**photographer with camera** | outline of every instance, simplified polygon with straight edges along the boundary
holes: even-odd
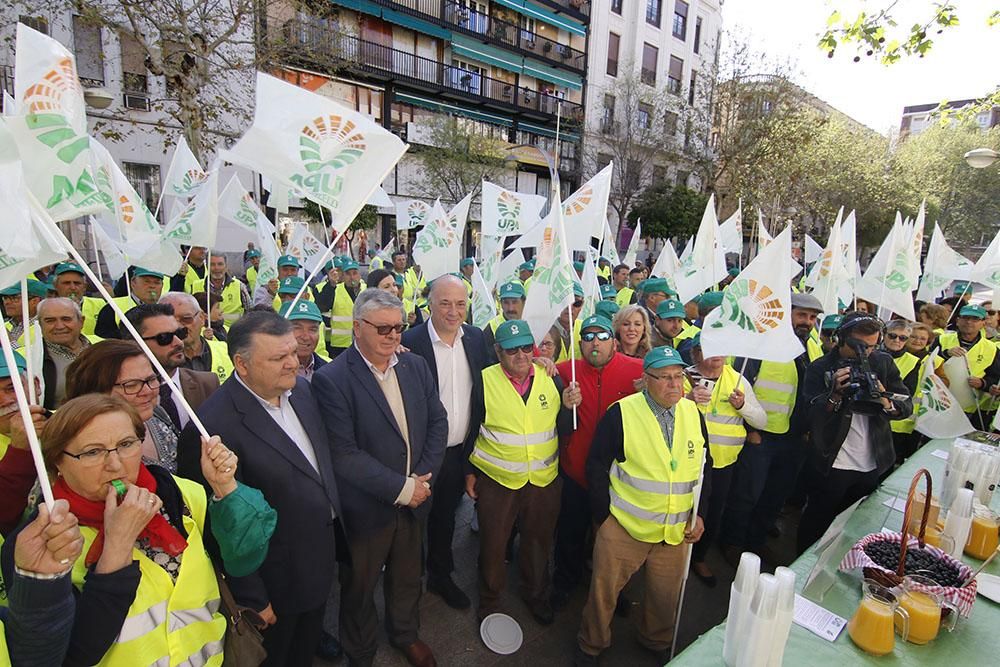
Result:
[[[912,412],[912,399],[891,356],[878,349],[884,339],[884,324],[876,316],[856,312],[846,315],[834,335],[836,347],[807,367],[802,394],[809,407],[810,439],[809,461],[805,472],[808,476],[808,499],[799,527],[797,546],[800,554],[820,537],[839,513],[877,488],[881,474],[890,469],[895,461],[890,420],[906,419]]]

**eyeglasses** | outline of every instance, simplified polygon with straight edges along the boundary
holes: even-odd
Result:
[[[534,348],[534,344],[529,344],[511,348],[504,348],[504,351],[507,356],[515,356],[519,352],[527,354],[533,354]]]
[[[175,317],[178,321],[187,326],[194,324],[198,315],[177,315],[175,312]]]
[[[401,334],[407,327],[407,323],[402,323],[394,325],[377,325],[363,318],[362,321],[375,329],[378,335],[383,336],[387,336],[391,333]]]
[[[582,308],[584,301],[582,300],[575,300],[572,305],[576,308]]]
[[[986,310],[987,315],[992,316],[993,316],[997,315],[998,310]]]
[[[596,332],[586,332],[581,334],[581,340],[585,342],[593,342],[595,339],[601,341],[606,341],[612,339],[612,333],[603,330]]]
[[[666,376],[656,375],[647,371],[648,372],[643,373],[650,378],[658,381],[667,382],[682,382],[684,378],[684,374],[676,375],[670,375]]]
[[[905,342],[909,340],[909,336],[900,334],[891,333],[887,333],[886,338],[890,340]]]
[[[62,453],[78,461],[85,467],[95,467],[103,465],[112,452],[116,452],[120,458],[128,458],[137,455],[141,452],[141,441],[137,438],[132,438],[121,441],[116,447],[110,449],[99,447],[92,448],[78,454],[74,454],[67,452]]]
[[[143,337],[143,340],[152,340],[161,346],[166,346],[173,342],[175,337],[183,341],[188,336],[188,331],[186,327],[181,327],[176,330],[171,332],[165,332],[157,334],[153,336]]]
[[[158,376],[154,374],[144,379],[129,380],[121,383],[116,383],[115,386],[121,387],[124,394],[129,395],[138,395],[146,386],[151,390],[157,390],[161,384]]]

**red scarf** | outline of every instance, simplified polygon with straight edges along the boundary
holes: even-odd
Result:
[[[59,477],[53,488],[53,494],[56,499],[65,499],[69,502],[70,510],[78,518],[80,525],[95,528],[99,531],[86,556],[85,563],[88,567],[97,562],[103,550],[105,501],[91,501],[70,489],[64,478]],[[187,545],[186,539],[159,513],[152,517],[138,537],[147,538],[151,546],[161,549],[173,557],[183,552]],[[155,493],[157,488],[157,482],[144,464],[140,464],[136,485]]]

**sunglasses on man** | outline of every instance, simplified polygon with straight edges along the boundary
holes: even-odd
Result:
[[[394,325],[377,325],[363,318],[362,321],[375,329],[378,335],[383,336],[387,336],[391,333],[401,334],[407,327],[407,323],[403,323]]]
[[[909,340],[909,336],[907,335],[891,333],[887,333],[886,338],[890,340],[905,342]]]
[[[155,341],[158,346],[166,346],[172,343],[175,337],[180,340],[185,340],[188,334],[188,330],[184,327],[181,327],[174,331],[160,333],[153,336],[143,337],[143,340],[150,341],[150,340]]]
[[[596,332],[585,332],[581,334],[581,340],[585,342],[593,342],[595,339],[599,341],[609,341],[612,337],[612,333],[605,331],[600,331]]]
[[[519,352],[527,354],[533,354],[534,348],[534,344],[529,344],[510,348],[504,348],[504,351],[507,356],[514,356]]]

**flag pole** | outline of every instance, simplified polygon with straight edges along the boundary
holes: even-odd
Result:
[[[207,261],[207,265],[205,268],[206,303],[206,318],[208,322],[209,328],[211,328],[211,289],[212,289],[210,268],[211,262],[211,249],[207,249],[206,257]]]
[[[50,482],[42,454],[41,448],[34,425],[25,391],[20,379],[20,373],[16,371],[17,367],[14,356],[13,349],[3,316],[0,313],[0,342],[7,366],[11,371],[12,385],[20,412],[39,483],[45,502],[51,511],[54,501]],[[33,387],[34,381],[29,375],[28,384]]]
[[[100,261],[98,241],[96,231],[96,221],[93,216],[89,216],[90,227],[91,227],[92,240],[94,251],[95,263],[97,270],[99,279],[103,282],[103,272],[100,265]]]
[[[29,297],[27,287],[27,279],[23,277],[20,282],[21,294],[22,334],[24,339],[23,348],[23,353],[26,363],[26,372],[29,380],[28,395],[28,402],[32,404],[36,403],[35,390],[33,380],[33,364],[31,352],[31,335],[32,333],[29,320]],[[14,369],[14,366],[9,365],[9,369]]]

